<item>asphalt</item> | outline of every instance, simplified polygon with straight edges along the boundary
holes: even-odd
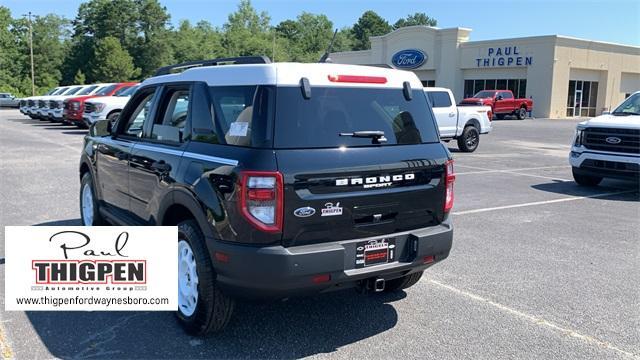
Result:
[[[454,246],[449,259],[431,268],[417,285],[399,294],[365,296],[349,291],[276,303],[240,303],[229,328],[223,333],[200,339],[185,335],[170,312],[0,312],[0,350],[4,357],[26,358],[323,358],[516,359],[640,359],[640,196],[637,184],[606,180],[598,188],[582,188],[573,183],[567,157],[576,120],[495,120],[493,133],[482,136],[479,150],[471,154],[458,152],[454,142],[448,144],[454,156],[456,172],[454,219],[455,227]],[[79,225],[77,166],[85,130],[28,119],[14,110],[0,110],[0,225]],[[0,277],[4,279],[4,233],[0,251]]]

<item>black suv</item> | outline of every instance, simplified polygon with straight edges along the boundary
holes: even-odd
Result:
[[[453,203],[453,167],[449,151],[440,143],[436,122],[418,79],[413,73],[385,68],[332,64],[271,63],[263,57],[212,60],[163,68],[154,77],[146,80],[132,97],[113,126],[108,120],[95,123],[86,138],[80,165],[80,208],[84,225],[114,224],[125,225],[176,225],[179,229],[179,305],[177,315],[189,333],[200,334],[220,330],[228,323],[236,297],[283,298],[355,287],[363,292],[396,291],[416,284],[425,269],[447,257],[452,245],[452,225],[448,216]]]

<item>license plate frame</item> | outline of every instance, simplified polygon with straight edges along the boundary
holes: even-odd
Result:
[[[396,238],[381,238],[383,239],[378,239],[363,241],[356,243],[355,268],[362,268],[389,263],[395,261],[397,254]]]

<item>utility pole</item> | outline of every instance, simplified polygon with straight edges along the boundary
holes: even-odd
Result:
[[[34,71],[34,67],[33,46],[32,21],[31,20],[32,14],[33,13],[29,12],[28,13],[28,14],[22,16],[27,16],[28,18],[29,30],[29,42],[30,50],[31,72],[31,78],[32,96],[35,96],[35,90]]]

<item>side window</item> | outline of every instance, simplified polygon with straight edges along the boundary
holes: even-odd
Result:
[[[158,112],[151,130],[151,139],[167,142],[178,143],[182,142],[184,129],[186,125],[190,99],[190,90],[188,86],[181,86],[179,87],[169,87],[164,93],[161,100]]]
[[[239,146],[264,147],[270,146],[273,140],[271,133],[274,95],[272,88],[260,86],[226,86],[224,87],[211,87],[210,92],[212,107],[212,112],[216,127],[225,144]]]
[[[503,99],[512,99],[513,97],[510,93],[506,92],[501,92],[500,95],[502,95]]]
[[[448,107],[452,106],[451,101],[449,95],[447,92],[439,91],[435,91],[437,92],[427,92],[427,94],[431,103],[433,108]]]
[[[143,127],[144,123],[149,117],[152,110],[152,101],[154,96],[154,92],[150,92],[145,96],[135,109],[132,114],[129,118],[129,120],[124,129],[123,135],[133,136],[138,137],[142,136]]]

